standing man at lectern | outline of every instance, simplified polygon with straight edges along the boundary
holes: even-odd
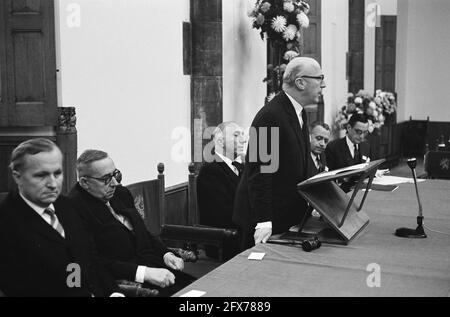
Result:
[[[292,226],[300,223],[304,216],[307,207],[306,203],[297,192],[296,185],[307,178],[310,149],[310,144],[306,113],[303,107],[309,105],[318,103],[321,92],[325,87],[324,76],[318,62],[313,59],[304,57],[294,58],[287,66],[283,78],[283,91],[279,93],[265,106],[258,112],[253,122],[249,140],[249,144],[243,176],[237,190],[233,218],[234,222],[238,224],[242,250],[247,249],[258,243],[265,243],[271,235],[285,232]],[[264,159],[266,153],[271,155],[269,161]]]

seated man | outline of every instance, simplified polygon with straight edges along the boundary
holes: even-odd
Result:
[[[329,126],[325,123],[317,121],[311,124],[309,128],[310,130],[310,137],[311,151],[310,160],[308,166],[308,177],[311,177],[317,174],[328,170],[326,162],[325,149],[330,139],[331,132]]]
[[[344,138],[331,141],[326,148],[325,153],[328,166],[330,170],[333,170],[358,164],[370,162],[372,155],[370,144],[364,140],[368,133],[369,124],[366,115],[355,113],[351,117],[347,125],[347,134]],[[344,182],[340,187],[346,192],[350,191],[355,184],[355,180],[349,179]]]
[[[213,134],[214,148],[214,153],[213,161],[205,163],[201,168],[197,180],[197,190],[198,204],[200,219],[200,224],[220,228],[237,228],[232,221],[232,217],[235,193],[240,179],[240,174],[242,170],[242,157],[244,154],[246,140],[243,129],[234,122],[223,122],[215,130]],[[239,253],[238,241],[231,240],[226,242],[223,255],[226,260]],[[211,247],[206,247],[206,255],[214,258],[218,257],[217,250]]]
[[[104,259],[115,278],[142,283],[147,283],[157,286],[162,296],[170,295],[190,284],[194,279],[190,276],[181,272],[185,266],[182,259],[169,252],[160,239],[151,235],[134,205],[134,201],[128,189],[120,185],[121,173],[116,168],[112,159],[105,152],[96,150],[87,150],[77,159],[77,169],[79,181],[71,191],[70,196],[82,209],[81,215],[87,226],[92,233],[99,253]]]
[[[10,193],[0,207],[0,289],[8,296],[44,297],[79,296],[109,296],[116,287],[114,280],[105,269],[101,270],[90,239],[74,206],[68,199],[60,196],[63,178],[62,155],[58,147],[52,142],[46,139],[34,139],[22,143],[13,150],[10,166],[14,180],[18,187],[18,192]]]

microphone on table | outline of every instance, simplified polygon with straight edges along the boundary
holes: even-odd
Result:
[[[300,241],[291,240],[273,239],[268,240],[267,243],[271,244],[290,245],[292,246],[301,245],[303,250],[306,252],[310,252],[317,249],[321,247],[321,241],[317,238],[319,237],[315,237],[313,238]]]
[[[417,165],[417,161],[416,158],[411,158],[407,160],[407,165],[411,168],[415,185],[416,195],[418,201],[419,209],[419,214],[417,218],[417,222],[418,226],[416,229],[404,228],[400,228],[396,230],[395,235],[399,237],[408,238],[427,238],[423,226],[423,218],[424,220],[422,206],[419,195],[416,173],[415,169]]]

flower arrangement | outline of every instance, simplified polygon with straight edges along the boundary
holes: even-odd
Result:
[[[369,121],[369,132],[372,133],[377,128],[379,129],[385,123],[386,117],[395,113],[397,106],[395,96],[392,92],[384,92],[380,90],[376,91],[374,96],[368,92],[361,89],[356,95],[349,93],[347,98],[347,102],[338,112],[334,123],[335,129],[340,130],[345,128],[351,116],[355,113],[367,114]]]
[[[253,20],[253,27],[260,30],[262,39],[266,38],[275,41],[295,45],[301,37],[300,29],[309,27],[309,19],[307,15],[309,11],[309,5],[307,2],[299,0],[257,0],[253,9],[248,14]],[[295,50],[291,54],[295,54]],[[287,49],[292,49],[292,46]]]
[[[248,16],[252,19],[254,28],[260,30],[261,38],[266,40],[274,47],[278,48],[281,52],[276,63],[278,65],[268,64],[267,71],[268,76],[264,80],[269,86],[269,95],[268,99],[281,89],[282,78],[287,64],[290,60],[302,54],[302,29],[309,27],[309,20],[308,15],[310,7],[307,2],[299,0],[257,0],[254,7],[248,12]]]

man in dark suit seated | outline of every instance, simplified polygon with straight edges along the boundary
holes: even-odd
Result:
[[[308,165],[310,154],[310,144],[306,113],[302,107],[318,103],[322,90],[325,86],[324,77],[319,63],[313,59],[305,57],[298,57],[290,61],[286,68],[283,79],[283,91],[278,94],[265,106],[258,112],[252,123],[244,171],[236,193],[233,220],[239,225],[241,237],[241,248],[245,250],[259,243],[265,243],[271,235],[286,232],[291,227],[301,222],[305,215],[307,204],[297,191],[297,184],[305,180],[308,174]]]
[[[347,134],[344,138],[331,141],[328,145],[325,151],[327,163],[330,170],[333,170],[357,164],[365,163],[370,161],[372,157],[372,153],[370,145],[365,139],[369,132],[368,130],[369,124],[366,116],[362,114],[356,113],[351,116],[351,117],[347,125]],[[349,180],[348,182],[344,182],[341,187],[346,192],[350,191],[354,184],[354,180]]]
[[[97,248],[115,278],[153,285],[160,291],[160,295],[165,296],[171,295],[191,283],[195,278],[181,272],[185,266],[183,260],[169,251],[158,237],[153,236],[147,229],[141,217],[135,207],[131,193],[124,187],[120,185],[122,174],[117,170],[113,161],[105,152],[97,150],[87,150],[77,159],[77,169],[79,181],[71,191],[69,195],[75,203],[82,207],[81,216],[94,237]]]
[[[18,192],[10,193],[0,207],[0,289],[8,296],[56,297],[65,296],[109,296],[116,288],[113,279],[106,270],[101,270],[90,238],[84,228],[81,220],[72,203],[66,198],[60,196],[63,178],[62,155],[58,147],[52,142],[46,139],[34,139],[22,143],[12,151],[11,166],[13,177],[18,187]]]
[[[213,162],[206,162],[201,168],[197,180],[197,189],[198,205],[201,225],[223,228],[236,228],[236,226],[232,221],[232,217],[235,193],[240,179],[240,174],[243,168],[242,161],[242,156],[244,155],[246,139],[243,128],[234,122],[223,122],[213,131],[214,154],[211,158]],[[236,238],[225,241],[223,256],[225,260],[231,258],[239,252],[238,242]],[[215,247],[206,246],[206,254],[211,257],[218,258],[218,251]]]
[[[308,177],[311,177],[317,174],[328,170],[325,153],[324,153],[327,145],[330,139],[331,132],[330,128],[328,124],[317,121],[311,124],[309,128],[310,132],[311,154],[309,158],[310,160],[308,166]]]

